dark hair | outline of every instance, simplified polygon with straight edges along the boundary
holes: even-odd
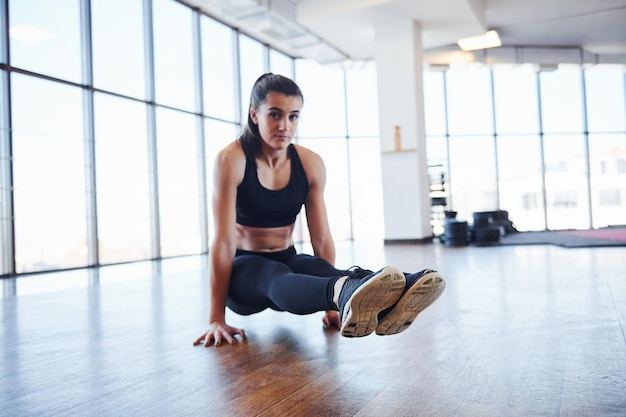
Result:
[[[243,128],[242,132],[239,139],[247,158],[254,161],[261,153],[262,147],[261,143],[262,139],[260,135],[258,127],[253,121],[249,113],[250,108],[258,109],[262,104],[266,102],[268,93],[272,92],[281,93],[290,96],[299,96],[303,101],[303,96],[301,90],[293,80],[278,74],[266,73],[257,79],[252,89],[248,111],[247,123]]]

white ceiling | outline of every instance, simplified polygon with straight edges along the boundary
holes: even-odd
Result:
[[[272,1],[291,4],[294,9],[297,23],[335,47],[354,60],[365,60],[374,59],[375,29],[378,25],[410,20],[417,21],[422,29],[423,48],[428,52],[448,48],[456,48],[456,40],[461,37],[478,35],[489,29],[497,29],[504,46],[545,47],[559,48],[566,47],[579,47],[590,53],[602,55],[604,62],[626,63],[626,0],[228,0],[232,2],[254,2],[264,4],[271,8]],[[188,0],[187,3],[193,4],[269,44],[298,57],[298,51],[290,48],[285,42],[255,32],[255,28],[220,13],[215,4],[226,0]]]

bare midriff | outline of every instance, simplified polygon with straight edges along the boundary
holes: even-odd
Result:
[[[252,227],[236,224],[236,232],[237,248],[249,251],[262,252],[274,252],[286,249],[294,244],[293,239],[294,224],[285,226],[268,228]]]

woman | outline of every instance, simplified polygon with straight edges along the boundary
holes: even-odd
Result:
[[[301,314],[325,311],[324,326],[339,326],[344,337],[361,337],[375,332],[382,335],[398,333],[406,329],[419,313],[438,298],[445,286],[444,280],[436,272],[428,270],[407,276],[394,267],[386,267],[376,272],[360,269],[342,270],[334,268],[335,250],[329,227],[323,194],[326,181],[325,165],[319,155],[304,147],[292,144],[303,103],[302,93],[294,81],[279,75],[265,74],[256,81],[252,90],[247,124],[239,138],[218,153],[215,164],[213,205],[215,233],[210,252],[210,283],[211,295],[209,329],[193,343],[219,346],[223,341],[234,344],[236,334],[245,337],[245,330],[229,326],[225,321],[225,306],[242,315],[257,313],[267,308]],[[314,255],[296,254],[292,237],[296,218],[304,204]]]

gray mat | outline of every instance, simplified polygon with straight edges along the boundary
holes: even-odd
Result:
[[[539,232],[523,232],[513,233],[501,238],[500,245],[534,245],[549,244],[568,248],[587,247],[597,247],[626,246],[626,242],[622,242],[613,240],[583,237],[561,234],[554,231],[543,231]]]

